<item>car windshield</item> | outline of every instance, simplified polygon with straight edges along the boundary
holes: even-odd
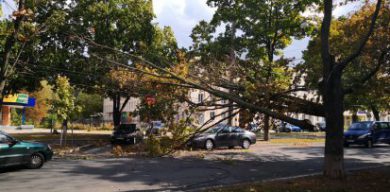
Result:
[[[366,130],[370,128],[372,124],[372,122],[360,122],[358,123],[353,123],[350,127],[349,129],[352,130]]]
[[[0,135],[1,134],[12,140],[16,140],[14,141],[18,140],[4,132],[0,131]]]

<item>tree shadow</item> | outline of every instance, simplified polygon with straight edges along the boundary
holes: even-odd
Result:
[[[169,157],[155,158],[108,159],[92,160],[57,160],[48,163],[48,167],[39,170],[33,174],[26,174],[27,171],[16,170],[16,174],[13,174],[5,180],[17,180],[20,182],[34,181],[37,175],[42,175],[46,179],[57,178],[59,181],[72,179],[71,183],[56,182],[56,187],[69,189],[69,185],[75,188],[85,186],[99,186],[107,182],[118,187],[123,191],[179,191],[196,190],[205,187],[209,187],[223,185],[230,185],[245,182],[259,181],[284,177],[289,177],[298,175],[320,173],[323,165],[323,147],[281,147],[276,150],[273,150],[266,153],[259,153],[244,151],[240,152],[228,150],[219,150],[214,153],[207,154],[216,156],[204,159],[192,157],[173,158]],[[385,161],[372,161],[377,157],[384,157],[386,161],[390,161],[390,154],[384,155],[390,147],[376,147],[372,152],[359,148],[347,150],[346,163],[346,167],[349,169],[360,167],[383,165]]]

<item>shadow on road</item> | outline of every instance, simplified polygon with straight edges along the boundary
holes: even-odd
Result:
[[[123,191],[156,191],[194,190],[206,187],[256,181],[307,174],[320,173],[323,162],[323,147],[293,147],[281,147],[267,151],[263,150],[237,152],[229,150],[225,151],[221,150],[207,154],[204,159],[188,157],[178,158],[153,158],[114,159],[88,160],[56,160],[50,163],[42,169],[33,172],[16,169],[11,174],[4,177],[0,173],[0,181],[6,181],[7,185],[1,187],[5,190],[12,189],[12,183],[24,182],[28,185],[36,186],[44,181],[48,183],[56,183],[56,188],[62,189],[83,191],[85,186],[93,186],[105,191],[113,191],[113,188],[103,188],[114,186]],[[358,148],[346,148],[346,168],[351,169],[362,167],[384,165],[390,162],[389,146],[383,146],[370,149]],[[2,173],[9,173],[12,169]],[[43,190],[42,187],[36,190]]]

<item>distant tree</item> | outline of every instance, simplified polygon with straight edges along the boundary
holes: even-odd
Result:
[[[26,110],[26,119],[33,122],[35,125],[39,125],[41,123],[42,119],[46,117],[51,107],[51,101],[53,94],[52,88],[48,83],[47,81],[42,81],[41,84],[41,89],[37,91],[30,93],[29,96],[35,98],[36,102],[34,107],[28,108]]]
[[[52,107],[52,111],[57,115],[58,119],[62,121],[62,130],[60,144],[62,147],[64,139],[66,142],[66,137],[68,125],[68,121],[70,120],[71,114],[75,112],[76,111],[81,111],[80,107],[75,104],[74,88],[70,85],[68,77],[58,76],[56,80],[56,83],[53,89],[55,96],[53,100]]]
[[[82,92],[77,95],[75,102],[76,106],[80,106],[81,107],[81,111],[80,112],[76,114],[72,114],[72,116],[76,119],[87,119],[92,117],[92,116],[101,114],[103,111],[103,97],[99,94],[91,94]]]

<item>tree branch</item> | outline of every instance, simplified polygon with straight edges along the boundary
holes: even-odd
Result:
[[[377,64],[374,69],[373,69],[364,77],[359,81],[354,83],[353,85],[348,88],[344,90],[344,94],[350,94],[357,90],[356,89],[360,88],[365,85],[368,81],[374,77],[380,69],[384,62],[385,64],[386,60],[386,56],[388,56],[389,58],[390,52],[390,47],[383,51],[382,52],[378,60]]]
[[[382,0],[378,0],[377,2],[375,11],[371,19],[371,21],[368,32],[366,34],[362,39],[357,49],[348,57],[344,60],[340,62],[336,65],[337,70],[341,70],[341,71],[353,60],[360,55],[366,44],[373,32],[375,28],[376,21],[378,17],[380,10],[382,2]]]

